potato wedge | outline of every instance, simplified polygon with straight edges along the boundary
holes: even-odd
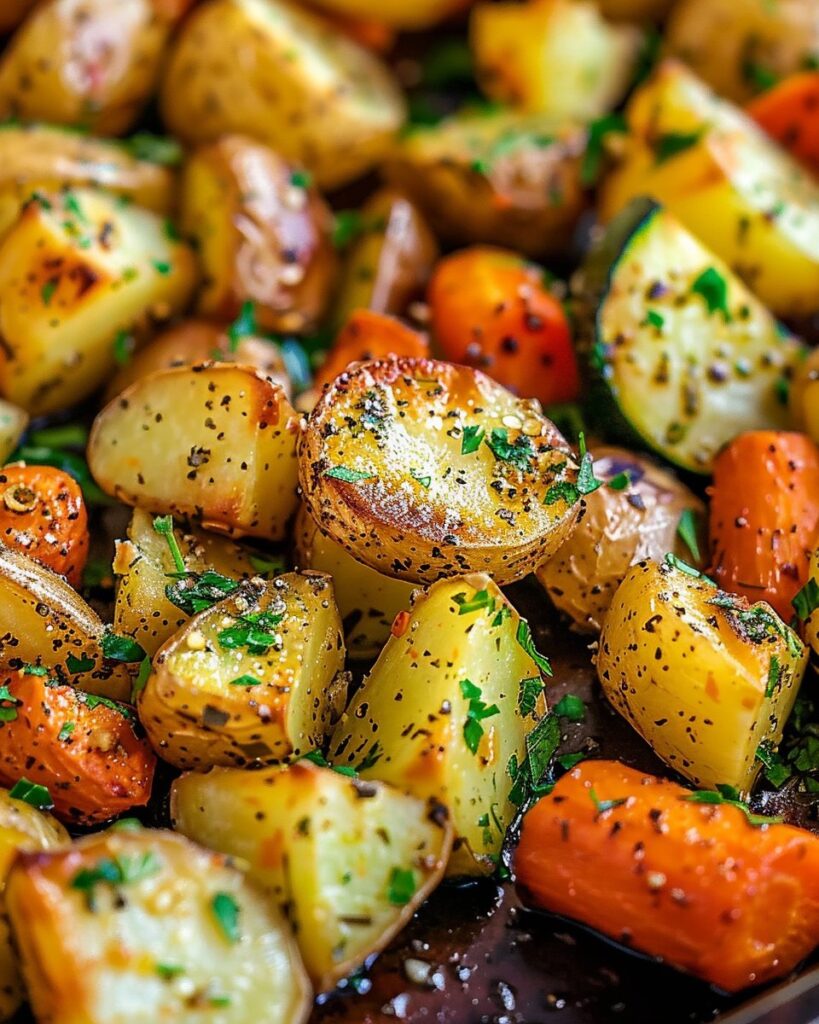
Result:
[[[310,512],[322,530],[359,560],[380,571],[411,582],[433,582],[443,576],[486,570],[501,586],[521,577],[558,548],[574,527],[583,504],[547,499],[554,486],[572,488],[578,474],[568,445],[535,401],[518,399],[479,371],[426,359],[399,358],[359,364],[335,379],[323,392],[302,435],[299,454],[301,487]]]
[[[321,188],[338,187],[373,167],[383,156],[404,119],[404,102],[397,85],[377,57],[348,38],[329,21],[285,0],[219,0],[200,6],[186,22],[172,50],[161,93],[162,116],[173,133],[190,144],[210,143],[225,134],[244,133],[269,145],[284,157],[308,168]]]
[[[819,181],[767,136],[746,113],[717,97],[681,63],[670,61],[661,64],[650,80],[633,95],[626,112],[630,135],[623,161],[603,183],[600,201],[601,218],[608,220],[637,196],[651,195],[673,212],[692,233],[725,261],[775,314],[791,317],[814,314],[819,308]]]
[[[104,658],[102,648],[105,626],[93,610],[64,579],[15,550],[0,545],[0,607],[3,613],[0,628],[0,664],[17,670],[27,665],[41,666],[81,690],[116,700],[129,700],[132,680],[125,664]]]
[[[151,212],[121,205],[115,197],[98,191],[78,190],[40,195],[29,203],[0,243],[0,387],[5,397],[36,415],[68,408],[98,388],[115,366],[115,341],[119,333],[140,330],[183,309],[194,287],[194,257],[188,246],[167,236],[161,219]]]
[[[789,391],[789,405],[794,424],[797,428],[806,432],[815,442],[819,443],[819,349],[814,349],[808,353],[798,365]]]
[[[539,671],[549,666],[534,649],[529,628],[488,576],[475,574],[438,582],[416,598],[411,611],[397,621],[390,639],[333,732],[328,759],[336,766],[355,766],[364,778],[388,782],[421,798],[435,798],[450,807],[456,836],[448,874],[488,874],[495,868],[507,828],[515,814],[514,791],[518,776],[535,769],[531,751],[532,738],[547,707]]]
[[[586,143],[586,129],[561,123],[548,116],[496,111],[456,114],[434,126],[414,128],[393,148],[385,169],[388,180],[420,206],[437,234],[454,243],[492,243],[520,250],[531,257],[564,253],[587,200],[581,180],[581,162]]]
[[[401,29],[415,30],[428,27],[446,19],[468,7],[473,0],[390,0],[386,3],[381,0],[312,0],[313,6],[323,9],[329,14],[339,14],[358,19],[373,19]]]
[[[485,0],[472,9],[470,24],[470,41],[475,59],[477,77],[484,93],[492,100],[531,113],[547,114],[559,119],[587,121],[599,117],[614,108],[622,99],[632,80],[642,41],[642,33],[634,26],[609,24],[603,18],[595,3],[584,0],[531,0],[527,3],[490,3]]]
[[[17,446],[28,425],[29,419],[28,413],[24,410],[10,402],[0,399],[0,464],[5,463]]]
[[[375,658],[389,637],[397,613],[409,607],[414,587],[410,584],[383,574],[357,560],[339,544],[321,532],[303,504],[297,515],[294,528],[295,562],[299,568],[326,573],[332,577],[336,602],[343,624],[348,656],[364,659]]]
[[[706,552],[706,511],[703,502],[674,476],[649,459],[620,448],[600,446],[594,449],[594,475],[607,484],[587,496],[586,514],[575,531],[553,556],[537,568],[536,575],[557,608],[569,616],[581,632],[599,632],[615,592],[632,565],[647,559],[659,561],[670,551],[701,568],[705,563],[694,555]]]
[[[345,651],[341,623],[334,599],[331,578],[319,573],[288,573],[268,582],[259,579],[243,582],[233,594],[195,617],[160,649],[154,658],[153,671],[137,698],[140,719],[161,758],[183,769],[269,764],[295,757],[321,746],[345,702],[347,678],[343,671]]]
[[[259,1021],[260,1007],[269,1021],[303,1024],[311,1008],[310,987],[289,928],[273,903],[222,855],[212,853],[171,832],[145,829],[113,830],[84,838],[66,850],[23,854],[15,864],[7,885],[6,898],[15,938],[20,948],[24,975],[37,1020],[54,1024],[154,1024],[160,1021],[189,1024],[212,1020],[225,1024],[252,1024]]]
[[[662,563],[641,562],[630,571],[615,595],[603,626],[597,658],[598,675],[604,691],[614,707],[650,743],[658,757],[700,787],[730,786],[747,796],[762,765],[755,754],[762,743],[777,748],[807,666],[808,650],[765,602],[749,605],[744,599],[722,592],[709,580],[671,557]]]
[[[452,844],[452,827],[445,807],[433,801],[425,802],[380,783],[348,777],[303,760],[295,764],[250,772],[233,769],[215,769],[207,774],[187,773],[172,784],[171,817],[174,828],[195,841],[248,863],[248,875],[286,907],[306,968],[318,992],[326,991],[381,949],[404,927],[443,877]]]
[[[197,308],[200,314],[231,320],[238,316],[245,301],[252,301],[256,324],[271,331],[308,332],[316,327],[326,309],[335,280],[337,258],[331,239],[332,213],[304,172],[299,172],[268,146],[241,135],[228,135],[194,152],[187,161],[182,175],[180,221],[184,233],[195,241],[204,284],[198,295]]]
[[[3,8],[0,12],[0,32],[7,32],[16,27],[23,19],[34,5],[37,0],[4,0]]]
[[[281,539],[297,504],[296,436],[299,423],[281,388],[254,368],[220,363],[166,369],[137,380],[98,414],[89,438],[88,459],[92,473],[102,489],[125,503],[154,512],[192,517],[218,532]]]

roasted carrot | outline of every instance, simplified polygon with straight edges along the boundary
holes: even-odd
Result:
[[[819,448],[804,434],[792,432],[756,431],[740,435],[719,454],[715,462],[710,514],[710,574],[723,590],[743,595],[752,601],[766,600],[787,622],[792,616],[791,600],[807,580],[810,555],[819,537]]]
[[[527,262],[515,253],[492,247],[476,246],[455,253],[440,260],[429,284],[428,293],[434,338],[445,360],[477,367],[522,397],[535,397],[545,404],[572,401],[578,397],[580,381],[568,320],[561,304],[545,286],[541,269]]]
[[[146,740],[136,734],[136,715],[130,707],[74,689],[48,677],[44,668],[29,665],[3,679],[0,688],[0,784],[10,787],[23,778],[46,788],[53,802],[55,815],[63,821],[83,824],[104,821],[135,806],[145,806],[150,796],[156,758]]]
[[[694,793],[675,783],[638,772],[611,761],[585,761],[562,777],[550,795],[542,798],[525,818],[515,864],[518,885],[532,904],[579,920],[612,937],[732,992],[786,974],[819,943],[819,836],[783,824],[754,825],[741,808],[720,801],[718,793]]]
[[[819,176],[819,71],[805,71],[788,77],[753,100],[748,107],[748,112],[765,131],[812,171]]]
[[[0,542],[18,550],[63,576],[75,587],[80,584],[88,553],[89,539],[87,513],[81,490],[75,480],[65,472],[49,466],[29,466],[14,464],[0,469]]]
[[[353,312],[337,336],[325,362],[316,374],[316,386],[320,388],[334,379],[352,362],[387,357],[392,355],[425,358],[429,356],[429,346],[425,336],[405,325],[394,317],[364,309],[360,309]]]

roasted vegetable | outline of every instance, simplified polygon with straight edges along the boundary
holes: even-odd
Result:
[[[650,21],[657,21],[664,17],[673,6],[676,0],[597,0],[597,5],[604,16],[615,21],[627,21],[631,22]]]
[[[819,545],[812,556],[808,580],[805,586],[799,593],[794,601],[794,607],[798,619],[804,623],[804,628],[806,641],[811,647],[815,655],[819,657]]]
[[[746,110],[767,134],[777,141],[817,176],[819,176],[819,71],[803,71],[790,76],[752,101]]]
[[[0,398],[0,464],[4,463],[16,448],[29,422],[28,414],[22,409]]]
[[[437,266],[428,290],[432,329],[443,356],[453,362],[475,366],[518,395],[537,398],[544,404],[575,401],[579,394],[580,380],[568,319],[559,300],[544,285],[542,269],[525,261],[513,252],[477,245],[445,257]]]
[[[357,18],[374,18],[403,29],[418,29],[430,26],[455,14],[468,7],[475,0],[391,0],[386,4],[377,0],[313,0],[313,5],[331,13],[340,13]]]
[[[599,632],[615,592],[631,566],[644,559],[662,560],[667,552],[672,552],[700,567],[705,554],[705,509],[702,502],[681,482],[651,461],[620,448],[599,447],[594,449],[594,475],[605,484],[587,496],[585,515],[571,536],[554,555],[536,569],[536,575],[557,608],[572,618],[582,631]]]
[[[536,404],[519,400],[478,371],[435,361],[403,358],[359,364],[335,380],[322,395],[300,440],[300,483],[310,513],[325,533],[371,567],[412,582],[432,582],[446,575],[485,570],[501,585],[521,577],[560,546],[572,529],[582,509],[576,467],[566,442]]]
[[[575,281],[582,308],[582,340],[599,386],[590,407],[604,433],[633,442],[636,437],[677,465],[699,473],[710,472],[718,448],[745,430],[786,428],[789,416],[782,400],[782,388],[803,350],[720,259],[703,247],[671,214],[647,199],[633,202],[612,224]]]
[[[296,447],[297,419],[281,388],[258,371],[239,365],[213,363],[163,370],[137,380],[98,414],[89,439],[88,457],[90,468],[101,488],[125,503],[155,512],[195,517],[208,527],[223,532],[280,539],[296,506]]]
[[[232,594],[202,611],[160,649],[154,659],[153,670],[138,697],[139,717],[160,757],[182,769],[270,764],[301,755],[321,746],[346,700],[343,633],[330,578],[320,573],[292,573],[267,582],[258,579],[244,582]]]
[[[0,32],[7,32],[19,24],[34,5],[37,0],[4,0],[3,8],[0,12]]]
[[[358,309],[352,313],[337,336],[316,376],[316,388],[330,383],[352,363],[395,356],[415,358],[429,357],[429,344],[426,336],[412,329],[393,317],[365,309]]]
[[[11,786],[23,780],[45,789],[43,801],[60,819],[72,823],[86,824],[105,821],[131,808],[145,805],[150,797],[156,758],[145,740],[138,736],[135,714],[129,706],[83,692],[49,677],[46,667],[27,665],[13,675],[5,677],[0,691],[0,784]]]
[[[64,851],[25,854],[16,862],[7,885],[7,904],[16,941],[20,948],[24,975],[37,1021],[59,1024],[138,1024],[163,1021],[189,1024],[211,1019],[224,1024],[252,1024],[259,1019],[260,1007],[269,1020],[298,1024],[306,1021],[311,1003],[309,985],[290,931],[271,900],[265,898],[224,856],[207,851],[171,832],[144,829],[111,831],[86,837]]]
[[[294,765],[251,772],[220,768],[206,774],[187,773],[173,783],[171,798],[171,815],[175,829],[208,847],[236,857],[248,865],[249,875],[286,907],[307,970],[318,991],[327,991],[387,944],[435,888],[443,875],[452,845],[452,829],[445,807],[411,797],[380,783],[351,778],[303,760]]]
[[[755,756],[761,745],[777,748],[807,665],[807,650],[789,628],[764,601],[750,606],[743,598],[720,591],[713,583],[672,557],[663,563],[641,562],[632,569],[616,592],[603,626],[597,658],[597,671],[605,693],[613,705],[671,767],[699,786],[727,785],[747,794],[762,764]]]
[[[86,189],[35,196],[0,243],[0,388],[5,396],[36,415],[63,409],[85,398],[102,383],[115,365],[116,342],[119,334],[141,329],[184,308],[194,285],[193,255],[186,244],[168,237],[161,219],[151,212],[124,205],[102,192]]]
[[[819,942],[819,838],[807,831],[780,824],[767,824],[715,793],[692,792],[672,782],[635,771],[614,761],[586,761],[565,775],[526,816],[515,861],[518,884],[534,906],[577,919],[616,940],[691,973],[730,992],[788,974]]]
[[[815,442],[819,444],[819,349],[814,349],[798,363],[789,392],[789,405],[795,426],[805,431]]]
[[[384,155],[405,114],[400,91],[381,62],[324,19],[285,0],[213,0],[195,10],[182,29],[172,51],[162,90],[162,114],[172,132],[188,143],[211,142],[225,134],[243,133],[268,144],[285,158],[307,167],[321,187],[337,187],[371,168]]]
[[[333,733],[329,757],[334,766],[356,767],[364,778],[388,782],[421,798],[435,798],[450,807],[456,838],[449,874],[489,874],[496,866],[506,831],[525,792],[528,781],[538,782],[551,755],[541,674],[549,665],[535,649],[529,628],[488,576],[477,574],[438,582],[425,593],[417,595],[411,611],[396,620],[391,637]]]

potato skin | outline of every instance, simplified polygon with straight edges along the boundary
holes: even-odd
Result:
[[[297,504],[296,436],[299,423],[281,388],[252,367],[216,363],[162,370],[136,381],[98,414],[89,437],[88,457],[90,469],[101,488],[124,503],[161,514],[167,513],[193,518],[207,528],[228,534],[281,539]]]
[[[253,302],[256,323],[271,331],[302,332],[315,328],[327,306],[334,283],[337,259],[331,240],[332,213],[315,188],[302,182],[294,167],[267,146],[243,136],[229,135],[192,153],[182,174],[180,224],[186,235],[195,240],[203,278],[197,304],[199,314],[233,321],[247,299]]]
[[[520,400],[478,371],[425,359],[398,358],[358,364],[335,379],[320,397],[300,440],[299,465],[301,489],[310,513],[323,531],[358,559],[380,571],[411,582],[428,582],[465,572],[488,571],[501,586],[523,576],[565,541],[582,511],[583,501],[546,503],[547,492],[558,480],[573,484],[577,473],[568,445],[535,402]]]
[[[705,551],[705,507],[689,488],[649,459],[620,448],[601,446],[593,450],[595,476],[607,482],[624,472],[629,472],[632,484],[621,491],[603,486],[586,497],[587,512],[571,536],[550,559],[538,566],[536,576],[557,608],[569,616],[581,632],[598,633],[615,592],[631,566],[645,559],[660,561],[669,550],[698,569],[701,565],[679,535],[678,527],[682,513],[690,509],[699,528],[700,551]]]
[[[37,0],[5,0],[2,11],[0,11],[0,32],[6,32],[16,27],[23,19],[34,5]]]
[[[807,666],[808,650],[764,602],[750,606],[741,598],[722,592],[704,578],[696,578],[666,563],[642,562],[632,568],[616,593],[603,626],[597,658],[597,672],[604,691],[615,708],[651,745],[664,762],[699,786],[729,785],[747,795],[762,765],[755,753],[762,742],[777,748]]]
[[[252,1024],[263,1006],[269,1020],[303,1024],[311,1007],[310,988],[290,931],[277,910],[224,856],[208,851],[171,832],[146,829],[112,830],[83,838],[65,850],[21,855],[6,887],[8,908],[36,1018],[54,1024],[110,1024],[114,1021],[173,1021],[177,1024],[196,1024],[211,1017],[223,1024]],[[236,909],[236,933],[221,924],[216,908]],[[123,882],[92,882],[102,872]]]
[[[173,46],[161,93],[162,116],[173,133],[191,145],[211,142],[225,134],[244,133],[266,143],[288,160],[309,168],[320,188],[338,187],[365,172],[383,157],[404,118],[404,99],[388,71],[375,56],[346,37],[331,23],[284,0],[212,0],[199,6],[185,24]],[[226,52],[233,54],[230,62],[223,59]],[[214,93],[213,82],[219,81],[219,89]]]
[[[244,582],[234,594],[196,616],[156,652],[151,676],[138,696],[139,717],[156,751],[165,760],[180,768],[201,770],[213,766],[245,766],[277,763],[321,746],[345,699],[344,646],[341,623],[335,603],[331,578],[320,573],[288,573],[268,582],[258,579]],[[250,622],[261,622],[262,640],[255,651],[250,643],[233,643],[224,634]]]

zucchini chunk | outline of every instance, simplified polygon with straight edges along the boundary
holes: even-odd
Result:
[[[709,580],[671,556],[663,563],[641,562],[630,571],[615,595],[604,624],[597,659],[598,675],[607,698],[668,765],[700,787],[729,786],[747,795],[763,763],[755,756],[761,746],[777,748],[808,663],[808,649],[764,601],[750,606],[744,598],[722,592]]]
[[[293,765],[249,772],[238,769],[216,769],[205,774],[187,773],[172,784],[171,817],[175,829],[208,847],[242,859],[251,878],[286,906],[307,970],[318,991],[326,991],[384,946],[401,930],[443,877],[452,842],[452,828],[443,805],[418,799],[380,783],[353,778],[303,760]]]
[[[636,437],[673,463],[697,473],[709,473],[718,448],[746,430],[787,428],[790,416],[782,398],[782,388],[799,360],[803,347],[787,333],[723,262],[699,243],[670,212],[650,200],[635,200],[612,224],[576,279],[585,327],[583,341],[599,388],[590,408],[599,415],[601,429],[633,443]]]

